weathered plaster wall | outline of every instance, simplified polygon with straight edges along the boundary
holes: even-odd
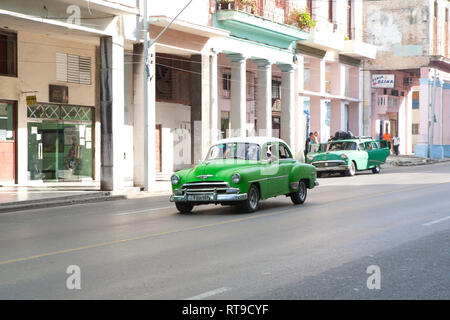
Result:
[[[367,34],[367,41],[377,46],[378,50],[376,59],[367,63],[367,67],[372,70],[379,69],[399,69],[416,68],[420,65],[428,64],[428,56],[430,53],[430,38],[429,17],[430,9],[428,0],[403,0],[399,1],[365,1],[365,26]]]

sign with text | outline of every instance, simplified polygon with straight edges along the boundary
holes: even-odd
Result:
[[[393,74],[375,74],[373,75],[372,76],[372,88],[394,88],[395,82],[395,75]]]
[[[34,95],[32,96],[27,96],[26,98],[27,106],[32,106],[36,105],[37,101],[36,96]]]

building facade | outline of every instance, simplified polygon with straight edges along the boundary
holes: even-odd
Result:
[[[309,131],[319,131],[321,140],[325,141],[338,130],[350,130],[356,135],[365,134],[364,119],[368,116],[366,98],[369,77],[363,72],[364,60],[375,58],[377,48],[366,43],[363,27],[363,6],[361,1],[346,1],[344,6],[335,1],[306,0],[292,1],[277,0],[231,1],[197,0],[186,7],[186,1],[172,1],[170,7],[159,1],[147,1],[148,24],[144,25],[144,0],[101,0],[93,2],[86,0],[49,0],[44,3],[21,0],[4,0],[0,5],[0,148],[1,184],[38,184],[63,181],[96,182],[105,190],[115,190],[130,186],[150,188],[153,181],[168,179],[173,171],[189,167],[204,158],[211,144],[222,137],[264,135],[280,137],[288,143],[298,159],[302,159],[306,136]],[[150,46],[147,56],[145,42]]]
[[[384,132],[388,132],[393,136],[397,135],[400,139],[400,153],[439,158],[450,156],[449,149],[450,137],[448,133],[449,101],[450,64],[448,43],[449,39],[449,27],[448,23],[450,6],[448,1],[413,0],[390,3],[365,1],[366,30],[370,35],[370,41],[378,47],[377,59],[368,62],[366,66],[371,72],[371,131],[373,136],[380,137]]]

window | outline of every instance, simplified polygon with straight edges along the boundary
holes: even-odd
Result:
[[[59,81],[73,83],[91,85],[91,57],[85,57],[76,55],[61,53],[56,53],[56,80]]]
[[[412,125],[412,134],[414,135],[418,135],[419,133],[419,123],[415,123],[413,124]]]
[[[228,136],[228,132],[230,128],[230,112],[224,111],[222,111],[221,114],[221,138],[224,138]]]
[[[328,3],[328,18],[329,22],[333,22],[333,1],[335,0],[329,0]]]
[[[312,5],[312,0],[307,0],[307,10],[311,17],[312,17],[313,12],[312,8],[313,10]]]
[[[283,145],[281,143],[279,146],[279,158],[282,159],[288,159],[292,158],[292,156],[288,149]]]
[[[247,84],[247,88],[246,92],[247,96],[247,100],[253,101],[251,100],[256,100],[255,80],[255,78],[254,73],[250,72],[247,72],[246,74]]]
[[[280,8],[284,8],[285,6],[285,1],[287,0],[275,0],[275,3],[276,7]]]
[[[281,81],[277,80],[272,80],[272,99],[280,99],[281,97]]]
[[[231,74],[229,73],[223,73],[222,76],[222,96],[225,98],[230,98],[231,96]]]
[[[247,143],[226,143],[222,144],[219,144],[211,147],[209,151],[207,156],[206,161],[228,159],[238,159],[256,161],[260,161],[260,149],[259,145],[255,144]]]
[[[17,35],[13,33],[5,32],[0,30],[0,75],[17,77]]]
[[[173,56],[160,55],[156,57],[156,99],[160,101],[164,101],[183,104],[190,105],[190,61],[182,57]]]

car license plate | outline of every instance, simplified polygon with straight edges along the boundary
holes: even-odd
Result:
[[[188,201],[209,201],[214,199],[213,195],[205,194],[207,195],[204,194],[200,195],[188,195]]]

